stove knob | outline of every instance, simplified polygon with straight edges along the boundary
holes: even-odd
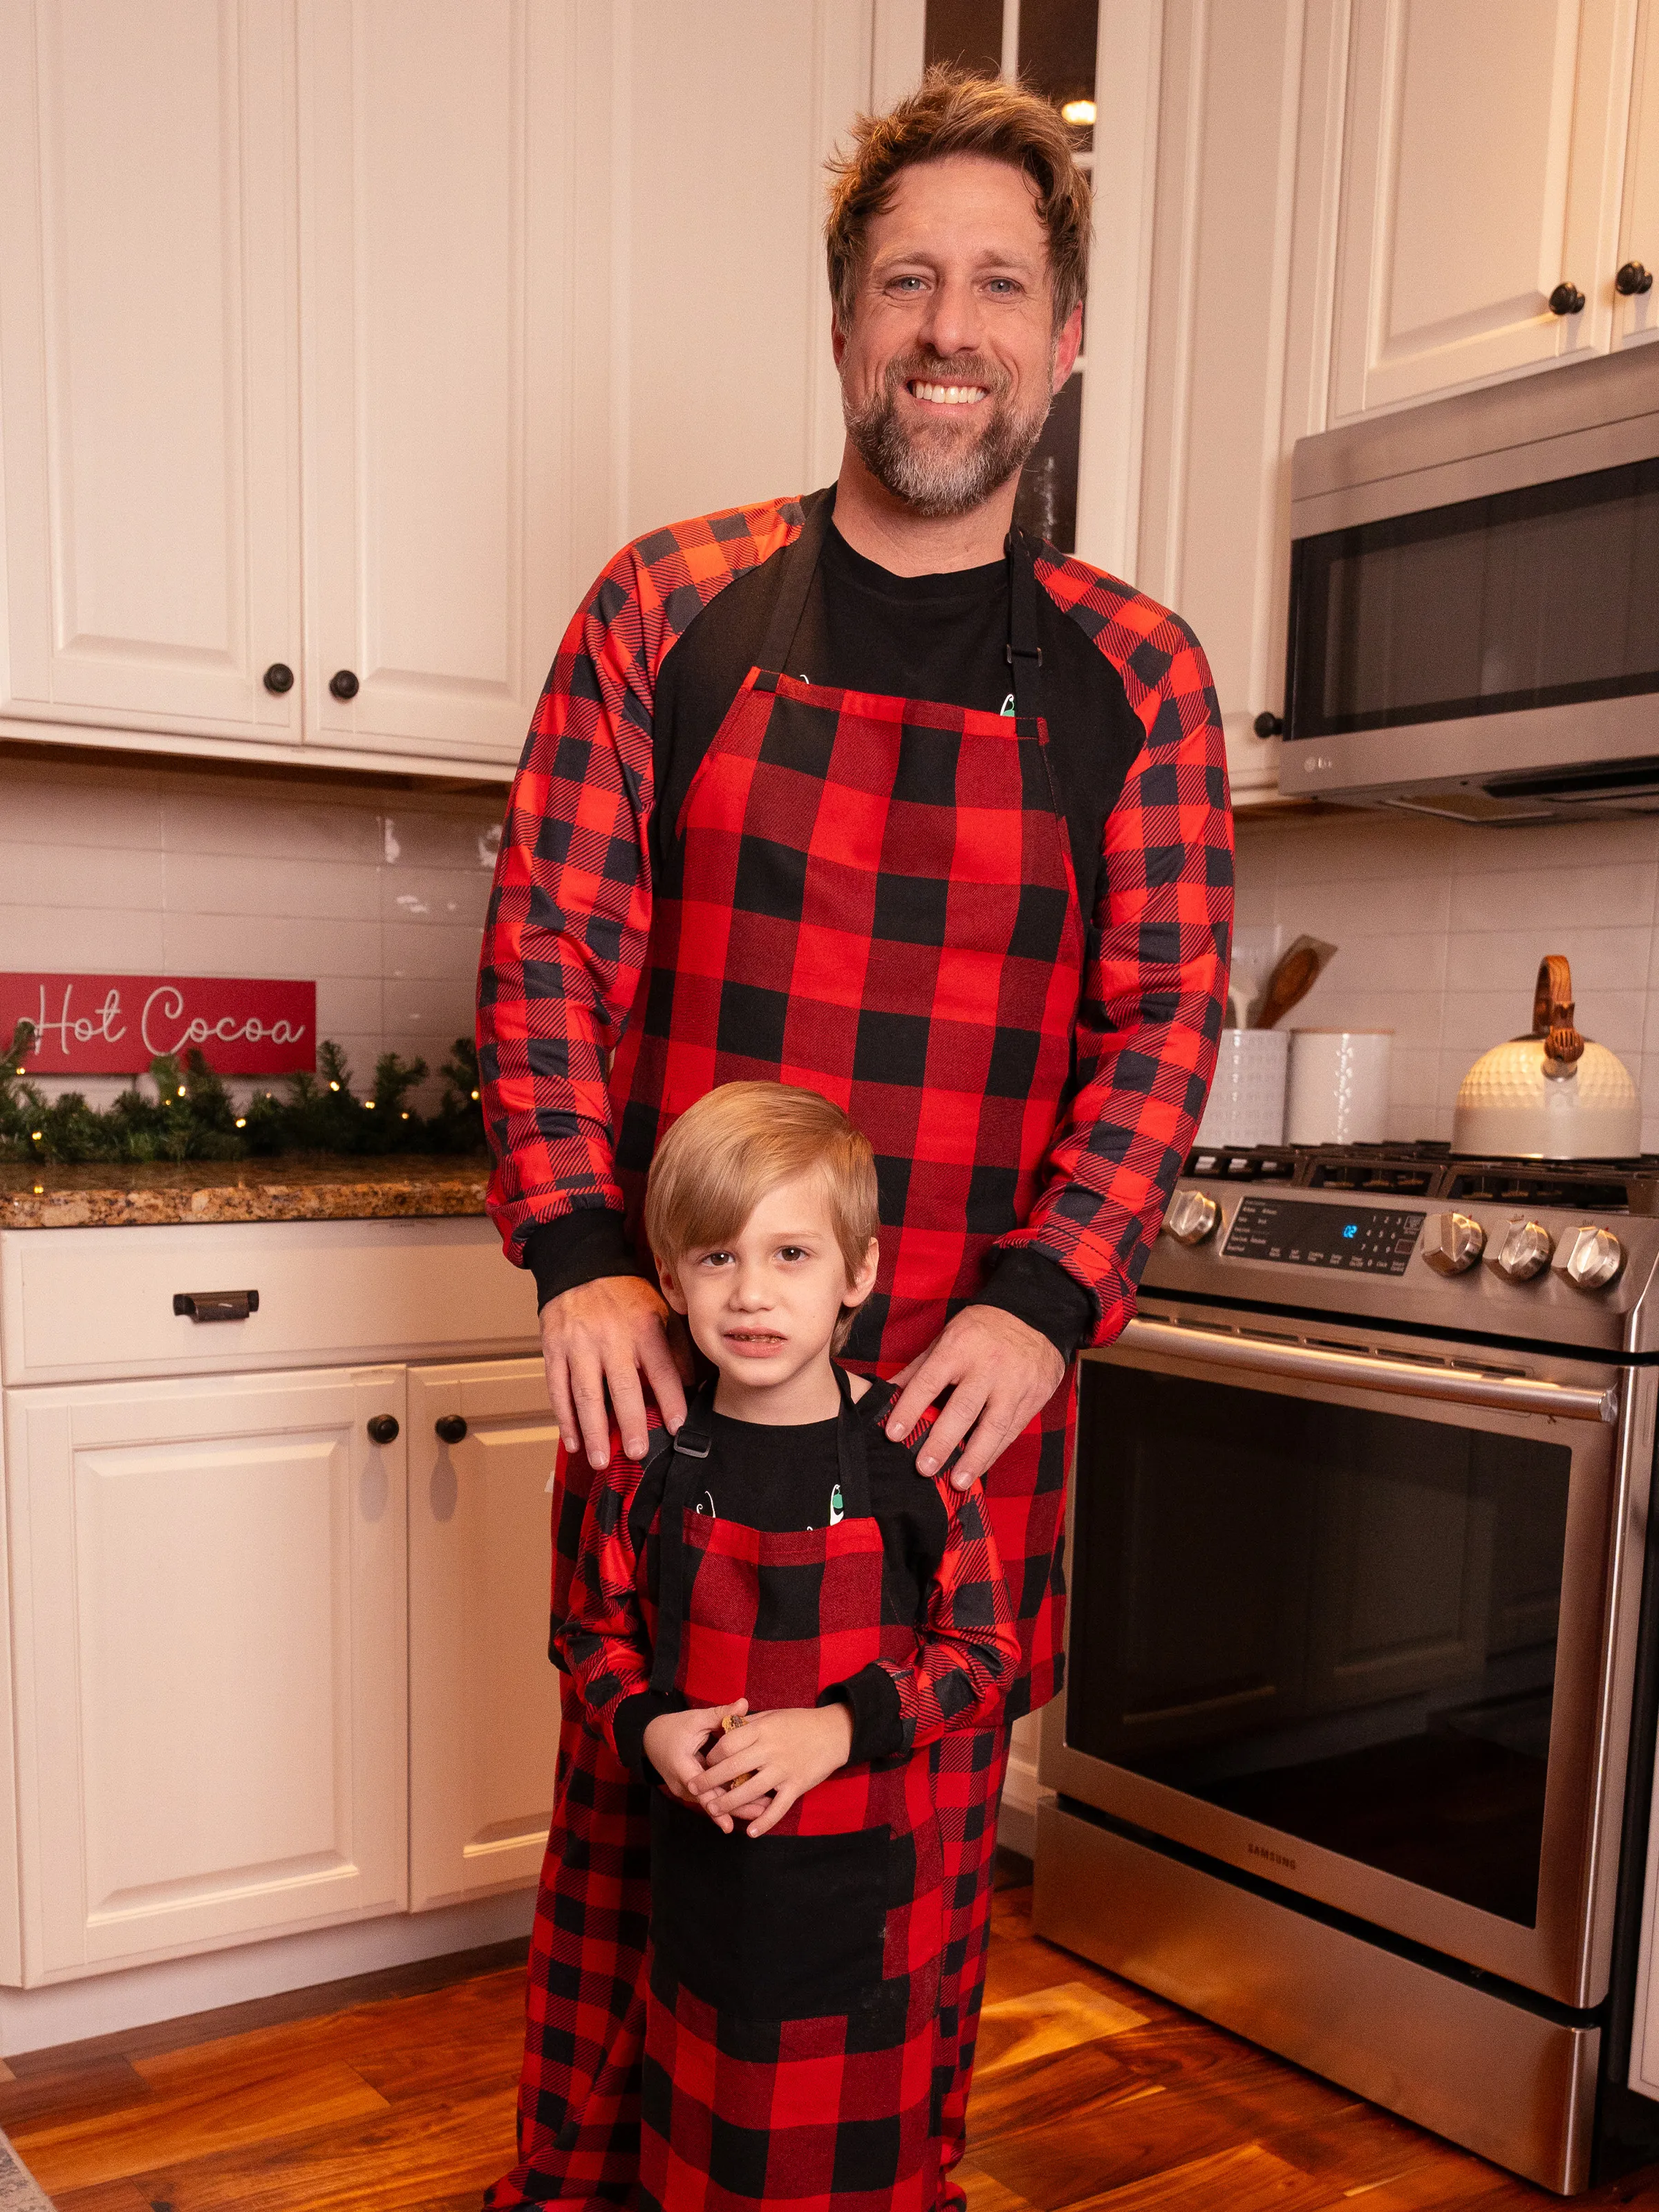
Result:
[[[1619,1238],[1609,1230],[1586,1224],[1568,1232],[1563,1238],[1554,1260],[1554,1267],[1577,1289],[1587,1292],[1596,1292],[1608,1288],[1619,1276],[1624,1262],[1624,1251]]]
[[[1465,1273],[1480,1258],[1486,1244],[1486,1231],[1479,1221],[1461,1212],[1449,1212],[1430,1217],[1423,1233],[1423,1256],[1428,1267],[1447,1276]]]
[[[1533,1279],[1547,1268],[1553,1251],[1553,1241],[1548,1231],[1540,1224],[1517,1215],[1509,1222],[1500,1246],[1486,1254],[1487,1263],[1506,1281],[1518,1284]]]
[[[1163,1226],[1165,1233],[1184,1246],[1194,1247],[1206,1241],[1214,1233],[1221,1216],[1218,1202],[1202,1192],[1188,1189],[1176,1192],[1166,1212]]]

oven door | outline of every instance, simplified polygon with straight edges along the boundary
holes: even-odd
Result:
[[[1042,1781],[1085,1806],[1573,2007],[1605,1995],[1653,1429],[1654,1372],[1553,1357],[1484,1351],[1322,1326],[1317,1342],[1287,1334],[1283,1318],[1198,1315],[1146,1307],[1115,1346],[1084,1361],[1072,1524],[1067,1690],[1046,1722]]]

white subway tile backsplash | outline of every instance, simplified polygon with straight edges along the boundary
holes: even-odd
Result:
[[[376,869],[318,858],[168,853],[166,862],[166,905],[173,914],[364,921],[379,920],[380,898]]]
[[[11,971],[164,973],[163,921],[159,911],[35,907],[7,903],[0,907],[0,963]]]
[[[386,921],[432,922],[464,926],[482,931],[492,878],[484,871],[394,866],[384,868],[379,872],[380,912]]]
[[[153,908],[161,905],[164,862],[161,852],[147,848],[120,849],[96,844],[77,844],[54,839],[44,842],[0,842],[0,879],[6,907],[85,909]],[[6,824],[9,831],[16,829],[8,809]],[[0,945],[0,965],[10,964]]]
[[[1579,866],[1457,875],[1451,882],[1451,927],[1457,931],[1482,932],[1513,930],[1526,933],[1531,940],[1540,927],[1652,927],[1658,871],[1654,865],[1624,862],[1595,868]]]
[[[170,854],[246,854],[263,859],[334,860],[372,869],[380,859],[379,809],[362,799],[321,800],[308,793],[303,799],[262,783],[233,783],[221,789],[197,790],[168,795],[165,806],[167,843]]]
[[[478,950],[505,794],[392,793],[355,783],[328,787],[278,776],[224,776],[172,769],[118,769],[27,760],[0,763],[0,969],[293,977],[317,981],[319,1035],[340,1043],[362,1085],[385,1049],[427,1059],[432,1070],[420,1103],[436,1100],[438,1068],[459,1035],[471,1035]],[[74,1077],[64,1082],[103,1103],[122,1086],[115,1079]]]
[[[1649,1016],[1659,1005],[1659,820],[1557,825],[1494,833],[1400,815],[1328,812],[1238,823],[1238,877],[1252,944],[1271,928],[1280,945],[1304,931],[1329,939],[1339,951],[1308,999],[1289,1017],[1292,1026],[1394,1027],[1391,1134],[1449,1139],[1456,1092],[1471,1062],[1492,1045],[1528,1028],[1535,973],[1545,953],[1565,953],[1571,964],[1580,1027],[1626,1060],[1649,1102],[1648,1143],[1659,1146],[1659,1019]]]

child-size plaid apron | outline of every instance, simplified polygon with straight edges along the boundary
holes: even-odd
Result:
[[[854,1370],[890,1377],[981,1289],[993,1244],[1030,1214],[1069,1084],[1085,945],[1067,829],[1038,711],[1037,586],[1030,544],[1011,538],[1011,715],[825,687],[787,672],[833,504],[823,500],[787,550],[761,664],[750,672],[691,781],[655,884],[647,962],[611,1076],[617,1175],[637,1247],[646,1176],[657,1144],[674,1118],[715,1085],[765,1078],[816,1089],[847,1110],[872,1143],[881,1190],[881,1271],[843,1356]],[[518,2166],[486,2202],[625,2202],[635,2157],[642,1974],[650,1795],[628,1777],[568,1693],[553,1825],[531,1954]],[[1007,1720],[1053,1696],[1064,1628],[1057,1550],[1075,1407],[1071,1379],[990,1470],[983,1489],[1024,1655]],[[994,1815],[1006,1753],[1006,1728],[945,1739],[937,1785],[949,1907],[939,2010],[947,2158],[959,2152],[966,2072],[987,1925]],[[584,1457],[562,1454],[555,1525],[553,1614],[562,1620],[591,1474]]]
[[[742,2199],[810,2203],[815,2212],[932,2212],[938,2151],[930,2119],[942,1929],[941,1859],[927,1750],[842,1768],[804,1796],[763,1838],[722,1834],[707,1814],[657,1791],[652,1802],[652,1922],[641,2091],[641,2203],[651,2212],[708,2212]],[[702,1707],[748,1698],[751,1711],[816,1706],[823,1692],[878,1659],[910,1661],[916,1640],[913,1621],[884,1618],[883,1531],[872,1514],[863,1429],[888,1399],[854,1412],[843,1374],[837,1445],[843,1518],[818,1528],[770,1534],[694,1510],[709,1451],[708,1394],[699,1397],[668,1455],[660,1512],[653,1686]]]

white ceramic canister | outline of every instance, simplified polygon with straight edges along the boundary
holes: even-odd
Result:
[[[1224,1146],[1275,1146],[1283,1142],[1289,1034],[1279,1030],[1229,1029],[1221,1031],[1215,1074],[1196,1140],[1199,1144]]]
[[[1294,1145],[1380,1143],[1385,1139],[1389,1095],[1392,1032],[1305,1029],[1291,1032],[1285,1139]]]

